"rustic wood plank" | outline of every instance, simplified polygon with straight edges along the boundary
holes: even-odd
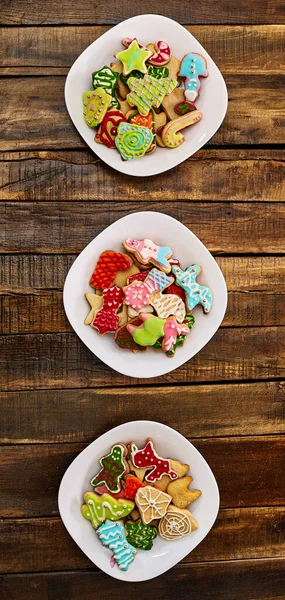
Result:
[[[101,202],[76,204],[67,202],[57,204],[55,209],[54,203],[0,203],[0,253],[54,253],[67,254],[79,252],[99,233],[114,221],[126,215],[139,210],[155,210],[166,213],[178,219],[198,236],[211,252],[218,254],[251,254],[255,253],[282,254],[285,250],[285,204],[279,203],[211,203],[173,202],[169,203],[142,201],[138,207],[137,202],[115,202],[111,204]],[[74,227],[74,215],[76,215],[76,227]]]
[[[164,600],[172,600],[174,596],[178,600],[185,600],[188,596],[191,589],[191,600],[211,600],[215,598],[222,600],[282,600],[285,581],[285,560],[278,559],[245,560],[177,565],[158,579],[135,584],[136,594],[146,596],[151,600],[156,600],[159,593]],[[69,597],[73,600],[81,600],[90,595],[90,590],[100,590],[100,596],[106,600],[113,600],[114,596],[119,600],[133,600],[134,589],[129,583],[116,580],[93,568],[89,571],[29,574],[23,575],[5,575],[1,577],[3,593],[3,600],[14,598],[22,600],[56,600]]]
[[[126,377],[109,368],[91,353],[75,334],[68,333],[64,334],[27,334],[19,336],[0,336],[0,383],[3,391],[27,389],[101,387],[120,386],[157,383],[157,380]],[[260,328],[220,328],[210,342],[192,359],[174,371],[160,377],[159,383],[209,382],[263,379],[261,380],[281,378],[285,376],[284,360],[285,348],[284,327]]]
[[[202,439],[195,439],[195,446],[203,455],[215,474],[221,494],[221,508],[231,508],[273,506],[285,505],[285,480],[281,476],[284,465],[285,438],[281,436],[250,437],[241,437]],[[14,518],[58,515],[57,497],[59,484],[66,469],[72,461],[86,445],[77,443],[67,443],[65,444],[40,444],[3,446],[1,452],[0,477],[4,484],[0,500],[0,517]]]
[[[100,6],[100,10],[92,10],[87,0],[67,0],[62,4],[58,4],[57,0],[52,0],[47,4],[35,3],[31,0],[12,0],[7,4],[3,4],[2,11],[2,24],[14,25],[25,24],[37,24],[41,25],[56,24],[114,24],[141,13],[142,6],[138,3],[131,4],[125,0],[120,5],[120,12],[115,1],[113,0],[106,5]],[[281,0],[241,0],[237,3],[230,3],[226,0],[222,0],[214,5],[211,0],[204,0],[203,5],[197,4],[178,3],[178,0],[174,0],[163,5],[163,14],[182,23],[207,23],[211,24],[244,23],[284,23],[284,6]],[[161,7],[156,8],[151,0],[145,0],[143,7],[143,13],[161,13]]]
[[[170,386],[155,387],[155,404],[152,400],[154,391],[151,387],[137,387],[136,392],[137,403],[133,402],[133,388],[111,389],[55,390],[43,390],[2,393],[0,397],[2,418],[0,443],[9,444],[76,442],[90,442],[123,421],[128,414],[128,420],[148,419],[166,423],[188,438],[213,437],[280,434],[285,430],[284,414],[285,382],[261,382],[261,383]],[[104,420],[97,419],[95,405],[104,406]]]
[[[222,509],[212,530],[205,540],[184,559],[183,563],[190,564],[202,561],[219,561],[235,559],[266,558],[282,557],[285,549],[285,541],[284,528],[285,516],[283,507],[267,508]],[[59,518],[40,518],[42,519],[4,520],[0,523],[0,547],[3,558],[1,566],[1,573],[11,573],[70,570],[76,569],[93,568],[93,564],[83,553],[68,534]]]
[[[269,150],[247,148],[246,150],[234,149],[225,150],[221,149],[215,150],[203,149],[175,169],[163,174],[163,186],[160,177],[153,177],[147,191],[145,187],[145,179],[121,175],[105,165],[90,151],[59,151],[19,152],[3,153],[0,180],[0,200],[75,201],[90,201],[100,198],[102,202],[115,200],[142,201],[147,197],[153,200],[184,200],[199,201],[204,200],[226,201],[230,200],[247,201],[283,201],[285,194],[285,152],[279,149]]]
[[[64,87],[65,77],[38,77],[34,78],[24,77],[22,78],[3,78],[0,82],[0,87],[2,102],[3,136],[2,149],[7,150],[79,148],[86,147],[84,142],[71,123],[64,102]],[[277,144],[283,142],[284,98],[283,92],[285,79],[279,75],[262,75],[226,75],[226,80],[229,96],[228,112],[220,129],[211,139],[211,143],[220,145],[231,144]]]
[[[1,255],[0,294],[29,294],[44,291],[61,291],[68,271],[77,255],[37,255],[33,254],[27,255]],[[228,291],[235,292],[271,292],[275,294],[285,292],[285,258],[281,256],[216,256],[216,260],[222,270],[226,280]]]
[[[72,332],[73,330],[64,312],[63,307],[62,291],[35,291],[29,294],[13,293],[6,295],[0,294],[0,330],[2,334],[57,333]],[[229,292],[227,311],[221,327],[257,327],[285,325],[285,315],[284,311],[285,293],[259,292],[243,291],[245,292]],[[88,312],[88,307],[86,303],[86,315]]]
[[[2,66],[0,73],[4,75],[66,75],[71,65],[85,48],[110,28],[105,26],[69,26],[65,27],[24,27],[4,28],[0,42],[0,52],[3,57]],[[199,40],[224,74],[280,74],[284,74],[285,38],[285,25],[261,25],[257,26],[243,25],[216,25],[214,29],[210,26],[202,26],[187,26],[186,29]]]

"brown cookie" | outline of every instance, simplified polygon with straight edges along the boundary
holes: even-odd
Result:
[[[117,87],[119,95],[124,100],[125,100],[126,96],[129,92],[129,88],[121,79],[119,75]],[[110,66],[112,70],[113,71],[120,74],[123,73],[123,65],[120,61],[115,63],[111,63]]]
[[[84,324],[89,325],[91,324],[95,317],[98,311],[102,308],[103,304],[103,296],[98,295],[94,293],[86,293],[85,296],[91,307],[91,309],[86,318],[84,322]]]
[[[185,476],[172,482],[171,481],[167,487],[167,493],[172,497],[172,502],[175,506],[179,508],[184,509],[190,504],[202,495],[200,490],[190,490],[188,487],[193,480],[192,476]]]
[[[187,464],[182,464],[180,461],[172,459],[167,459],[170,461],[170,465],[173,471],[174,471],[178,474],[178,478],[184,477],[187,473],[189,469],[189,465]],[[170,478],[168,475],[163,475],[161,479],[156,481],[155,485],[161,489],[161,490],[166,491],[168,486],[172,480]]]
[[[175,107],[178,103],[179,104],[186,100],[185,99],[184,90],[179,88],[176,88],[169,96],[165,96],[162,102],[162,107],[166,114],[168,118],[168,120],[172,120],[177,119],[178,115],[175,111]]]
[[[114,285],[118,287],[123,287],[127,285],[128,278],[132,275],[136,274],[141,271],[140,270],[137,266],[133,264],[130,268],[125,271],[118,271],[114,280],[113,286]]]

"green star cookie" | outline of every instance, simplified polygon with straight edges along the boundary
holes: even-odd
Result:
[[[123,74],[128,75],[132,70],[136,69],[143,73],[147,73],[146,60],[152,55],[152,51],[141,49],[138,44],[134,39],[127,49],[119,52],[114,56],[123,63]]]
[[[143,524],[141,520],[134,522],[128,521],[130,522],[125,523],[125,529],[127,533],[127,538],[128,542],[135,547],[145,550],[150,550],[152,547],[152,540],[157,536],[157,532],[155,528],[150,525]]]

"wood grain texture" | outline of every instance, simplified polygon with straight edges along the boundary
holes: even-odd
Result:
[[[100,232],[121,217],[139,210],[150,210],[164,212],[177,219],[194,232],[212,253],[219,254],[252,254],[256,253],[281,254],[285,252],[285,203],[213,203],[172,202],[168,205],[163,202],[150,202],[146,200],[139,205],[135,202],[124,203],[116,202],[109,204],[105,202],[75,204],[67,202],[57,204],[55,209],[54,203],[0,203],[0,253],[44,253],[67,254],[79,252]],[[76,227],[73,226],[76,214]]]
[[[4,336],[0,339],[0,385],[3,391],[54,388],[110,387],[114,386],[139,385],[157,383],[156,379],[138,379],[124,376],[110,369],[90,352],[74,333],[64,334],[31,334]],[[207,345],[192,359],[174,371],[160,377],[159,384],[173,383],[235,381],[260,379],[265,380],[285,377],[284,357],[285,353],[285,344],[284,327],[259,328],[221,328]]]
[[[60,5],[56,0],[52,0],[47,4],[35,3],[31,0],[11,0],[7,5],[4,1],[1,12],[3,24],[13,25],[20,24],[37,24],[41,25],[62,23],[67,24],[114,24],[143,12],[146,14],[161,13],[161,7],[156,8],[151,0],[145,0],[143,7],[138,2],[131,4],[125,0],[121,1],[119,12],[117,3],[113,0],[106,5],[93,5],[85,0],[66,0]],[[211,24],[244,23],[284,23],[284,5],[281,0],[240,0],[235,3],[221,0],[213,6],[212,0],[204,0],[203,4],[190,4],[176,0],[163,4],[163,14],[181,23],[207,23]]]
[[[186,600],[191,589],[191,600],[211,600],[215,598],[222,600],[282,600],[285,582],[285,559],[273,559],[245,560],[177,565],[157,580],[152,580],[136,584],[136,593],[138,597],[146,595],[151,600],[156,600],[158,593],[165,600],[172,600],[174,596],[178,600]],[[19,600],[54,600],[69,598],[76,600],[89,597],[90,590],[99,589],[101,597],[105,600],[113,600],[114,596],[119,600],[133,600],[133,588],[129,583],[116,580],[95,569],[91,571],[86,571],[16,575],[6,575],[1,577],[3,600],[10,600],[15,597]]]
[[[3,255],[0,260],[1,265],[0,280],[0,331],[4,334],[69,332],[73,330],[64,313],[62,301],[62,287],[69,268],[76,256],[46,255]],[[222,326],[264,326],[285,325],[285,316],[283,308],[285,297],[285,257],[216,257],[226,279],[229,293],[227,311]]]
[[[3,150],[47,149],[78,148],[86,147],[84,142],[70,121],[64,102],[64,89],[65,77],[24,77],[22,78],[3,78],[0,82],[2,120],[3,126],[3,139],[2,146]],[[284,108],[284,97],[283,93],[285,78],[279,75],[257,75],[225,75],[229,98],[229,104],[227,114],[221,127],[211,140],[211,144],[216,144],[222,146],[226,144],[243,144],[247,145],[278,144],[283,142]]]
[[[285,505],[285,480],[281,476],[284,465],[285,436],[241,437],[202,439],[194,439],[194,444],[204,457],[215,474],[220,491],[221,501],[221,508],[231,508],[273,506]],[[2,460],[0,466],[0,478],[4,483],[0,501],[0,517],[12,518],[48,516],[58,515],[57,497],[59,484],[65,471],[72,461],[86,445],[79,443],[67,443],[65,444],[40,444],[3,446],[1,450]],[[194,479],[196,472],[192,472]]]
[[[283,507],[265,508],[222,509],[213,528],[205,540],[187,556],[183,559],[183,563],[191,564],[202,561],[218,561],[235,559],[266,558],[280,557],[284,555],[285,547],[285,516]],[[94,568],[93,564],[83,553],[74,542],[65,529],[63,524],[59,518],[40,518],[42,519],[4,520],[0,523],[0,551],[4,559],[1,563],[1,572],[11,573],[70,570],[77,569]],[[195,515],[194,503],[191,509]]]
[[[3,59],[0,73],[4,75],[66,75],[71,65],[85,48],[109,29],[105,26],[84,26],[50,27],[23,27],[3,28],[0,43],[0,49]],[[224,74],[283,74],[285,66],[284,62],[285,50],[285,25],[262,25],[256,26],[216,25],[214,29],[210,26],[200,26],[187,26],[186,29],[202,44]]]
[[[0,397],[2,418],[0,443],[6,444],[86,442],[91,442],[108,430],[123,422],[127,414],[129,421],[140,419],[153,420],[166,423],[191,440],[202,437],[216,437],[279,434],[284,433],[285,427],[284,413],[285,407],[285,382],[255,382],[248,384],[235,384],[195,385],[151,387],[137,387],[136,393],[137,402],[133,400],[133,388],[111,389],[43,390],[2,393]],[[104,406],[104,419],[97,419],[96,406]]]
[[[235,200],[240,201],[283,201],[285,194],[285,151],[280,149],[265,150],[247,149],[214,150],[203,149],[176,168],[163,174],[163,186],[161,177],[152,177],[150,186],[146,188],[144,178],[135,178],[120,174],[101,162],[90,150],[66,151],[3,152],[0,179],[0,200],[43,201],[91,201],[100,198],[102,202],[119,200],[140,202],[146,199],[168,201],[206,201],[210,200],[221,201]]]

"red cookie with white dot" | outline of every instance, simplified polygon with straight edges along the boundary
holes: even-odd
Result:
[[[134,442],[130,443],[131,453],[131,459],[134,466],[139,469],[148,469],[149,471],[145,477],[145,481],[149,483],[155,483],[156,480],[160,480],[163,475],[168,475],[173,480],[178,479],[178,474],[171,469],[170,460],[160,457],[155,450],[152,441],[149,437],[145,446],[143,449],[139,450]]]

